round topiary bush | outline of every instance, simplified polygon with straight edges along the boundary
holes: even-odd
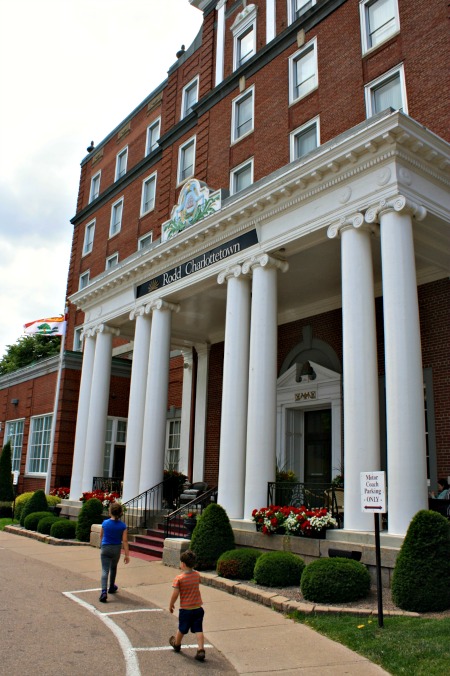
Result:
[[[11,518],[12,516],[12,502],[6,501],[0,501],[0,518]]]
[[[50,531],[50,536],[60,539],[75,539],[77,523],[61,517],[56,520],[52,525]]]
[[[22,511],[25,505],[33,495],[33,492],[25,492],[16,497],[15,504],[14,519],[20,521]]]
[[[48,510],[46,511],[36,512],[30,513],[32,514],[27,515],[24,521],[24,527],[28,530],[36,531],[39,521],[44,517],[50,514]]]
[[[243,548],[241,549],[236,549],[225,552],[220,556],[217,562],[216,571],[219,576],[229,579],[249,580],[253,578],[254,568],[257,560],[263,553],[259,551],[251,548]]]
[[[410,524],[395,564],[392,582],[392,596],[395,604],[405,610],[417,612],[441,611],[450,608],[450,524],[445,517],[437,512],[426,510],[421,510],[415,515]]]
[[[193,532],[191,540],[191,550],[195,551],[197,562],[195,567],[199,570],[215,569],[219,557],[226,551],[233,549],[235,548],[234,536],[229,519],[224,509],[219,505],[215,503],[211,503],[203,512],[197,520],[197,524]]]
[[[367,595],[370,590],[370,575],[365,565],[357,561],[341,557],[334,558],[324,558],[313,561],[305,568],[301,580],[301,591],[305,599],[321,603],[344,603],[360,599]]]
[[[58,520],[57,516],[50,514],[43,517],[39,520],[37,527],[37,532],[43,534],[50,535],[51,526]]]
[[[35,512],[39,512],[48,511],[48,506],[44,490],[36,490],[26,503],[22,510],[20,518],[20,525],[24,527],[25,518],[30,514]]]
[[[84,503],[80,511],[76,525],[76,537],[79,541],[86,542],[90,542],[90,533],[92,525],[102,523],[103,519],[103,506],[101,501],[96,498],[91,498]]]
[[[304,561],[299,557],[290,552],[278,551],[263,553],[257,560],[254,569],[254,578],[257,583],[264,586],[277,587],[299,585],[305,565]]]

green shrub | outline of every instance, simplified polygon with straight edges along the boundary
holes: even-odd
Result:
[[[56,520],[52,525],[50,529],[50,536],[60,539],[75,539],[77,523],[61,517]]]
[[[96,498],[91,498],[84,503],[80,511],[76,525],[76,537],[79,541],[86,542],[90,542],[90,533],[92,525],[102,523],[103,519],[103,506],[101,501]]]
[[[16,497],[15,504],[14,518],[19,521],[20,521],[22,511],[25,505],[29,500],[32,496],[34,492],[25,492]]]
[[[48,511],[48,507],[46,498],[44,490],[36,490],[30,498],[26,503],[21,512],[20,521],[20,525],[24,526],[25,517],[29,514],[36,512]]]
[[[57,496],[49,495],[49,493],[46,497],[48,507],[51,508],[55,507],[56,505],[61,503],[61,498]]]
[[[419,612],[441,611],[450,608],[450,523],[438,512],[422,510],[415,515],[410,524],[395,565],[392,582],[392,595],[395,604],[405,610]]]
[[[0,518],[11,518],[12,516],[12,502],[8,501],[0,501]]]
[[[215,569],[219,557],[225,552],[235,548],[234,536],[231,525],[225,510],[219,505],[215,503],[211,503],[203,512],[197,520],[197,524],[193,532],[191,540],[191,549],[195,552],[197,559],[196,569],[200,570]]]
[[[301,591],[305,599],[320,603],[344,603],[360,599],[367,595],[370,590],[370,575],[365,565],[357,561],[341,557],[323,558],[313,561],[305,568],[301,580]]]
[[[253,574],[256,561],[263,552],[250,548],[243,548],[241,549],[234,549],[223,553],[218,560],[216,570],[219,576],[229,579],[249,580],[253,578]]]
[[[51,526],[58,520],[57,516],[51,514],[43,517],[39,520],[36,531],[39,533],[48,535],[50,534]]]
[[[44,517],[49,515],[49,511],[43,511],[41,512],[34,512],[27,515],[24,521],[24,527],[28,530],[36,531],[39,521]]]
[[[9,439],[4,446],[0,455],[0,501],[11,502],[14,500],[14,491],[12,475],[12,468],[11,445]]]
[[[254,578],[257,583],[264,586],[277,587],[299,585],[300,581],[305,565],[303,560],[290,552],[275,551],[265,553],[260,556],[256,562],[254,570]]]

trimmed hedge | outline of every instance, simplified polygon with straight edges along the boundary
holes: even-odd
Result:
[[[30,514],[35,512],[39,512],[48,511],[48,506],[44,490],[41,489],[34,492],[30,498],[26,503],[22,510],[20,518],[20,525],[24,527],[25,523],[25,518]]]
[[[290,552],[275,551],[262,554],[257,560],[254,569],[254,578],[257,583],[264,586],[273,587],[278,587],[299,585],[305,565],[303,559]]]
[[[225,552],[218,558],[216,570],[219,576],[229,579],[234,579],[249,580],[253,578],[254,568],[257,560],[263,553],[259,551],[251,548],[243,548],[241,549],[236,549]]]
[[[51,526],[60,518],[54,515],[50,514],[40,519],[37,526],[37,532],[43,534],[50,535]]]
[[[15,503],[15,507],[14,518],[19,521],[20,521],[22,511],[26,504],[32,496],[34,492],[25,492],[16,497]]]
[[[215,569],[219,557],[225,552],[235,548],[234,536],[229,519],[224,508],[215,503],[211,503],[203,512],[197,520],[197,524],[192,535],[190,549],[196,553],[196,569],[201,570]]]
[[[370,575],[365,565],[352,559],[340,557],[324,558],[313,561],[305,568],[301,580],[301,592],[306,600],[322,603],[344,603],[357,600],[367,595],[370,590]]]
[[[77,523],[74,521],[60,517],[52,524],[50,531],[50,536],[60,539],[75,539]]]
[[[24,526],[27,530],[36,531],[39,521],[44,517],[49,516],[50,512],[48,511],[34,512],[25,517]]]
[[[76,539],[83,542],[89,542],[90,538],[91,526],[94,524],[99,524],[103,522],[103,506],[101,501],[96,498],[91,498],[84,503],[80,511],[76,525]]]
[[[0,518],[12,518],[12,503],[8,501],[0,501]]]

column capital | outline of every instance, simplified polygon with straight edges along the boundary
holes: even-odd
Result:
[[[134,321],[138,316],[144,316],[145,314],[146,305],[145,304],[141,304],[133,309],[130,313],[129,317],[130,321]]]
[[[218,11],[223,7],[226,5],[226,0],[218,0],[218,1],[215,8],[216,10],[217,11]]]
[[[175,304],[165,301],[162,299],[156,299],[145,305],[145,314],[149,314],[157,310],[179,312],[180,308],[180,304]]]
[[[244,277],[245,275],[241,265],[236,265],[225,268],[226,269],[219,273],[217,280],[218,284],[222,284],[229,281],[229,279],[234,278]]]
[[[399,194],[390,198],[381,200],[376,204],[368,208],[365,214],[365,219],[367,223],[379,222],[380,216],[384,213],[391,211],[408,214],[414,217],[419,221],[423,220],[426,216],[427,212],[424,206],[417,203],[404,196]]]
[[[193,365],[193,357],[192,350],[182,350],[182,354],[184,363],[184,368],[187,369],[191,369]]]
[[[194,345],[196,351],[198,355],[199,356],[208,356],[210,352],[211,347],[210,343],[200,343]]]
[[[361,212],[356,212],[349,215],[342,216],[337,222],[332,224],[328,227],[327,234],[328,238],[332,239],[340,236],[341,232],[346,229],[350,228],[359,229],[363,228],[364,224],[364,216]]]
[[[259,267],[266,268],[268,269],[273,268],[281,270],[282,272],[286,272],[289,268],[289,264],[285,261],[270,256],[266,253],[261,253],[263,254],[256,255],[245,261],[242,266],[242,270],[243,274],[248,274],[253,271],[254,268]]]
[[[88,338],[94,337],[101,333],[107,334],[111,334],[114,336],[120,336],[120,330],[115,328],[111,327],[104,323],[100,323],[86,327],[83,331],[82,334],[83,339]]]

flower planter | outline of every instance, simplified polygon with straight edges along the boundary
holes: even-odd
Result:
[[[184,521],[184,526],[189,536],[190,537],[197,523],[197,522],[196,518],[185,518]]]

